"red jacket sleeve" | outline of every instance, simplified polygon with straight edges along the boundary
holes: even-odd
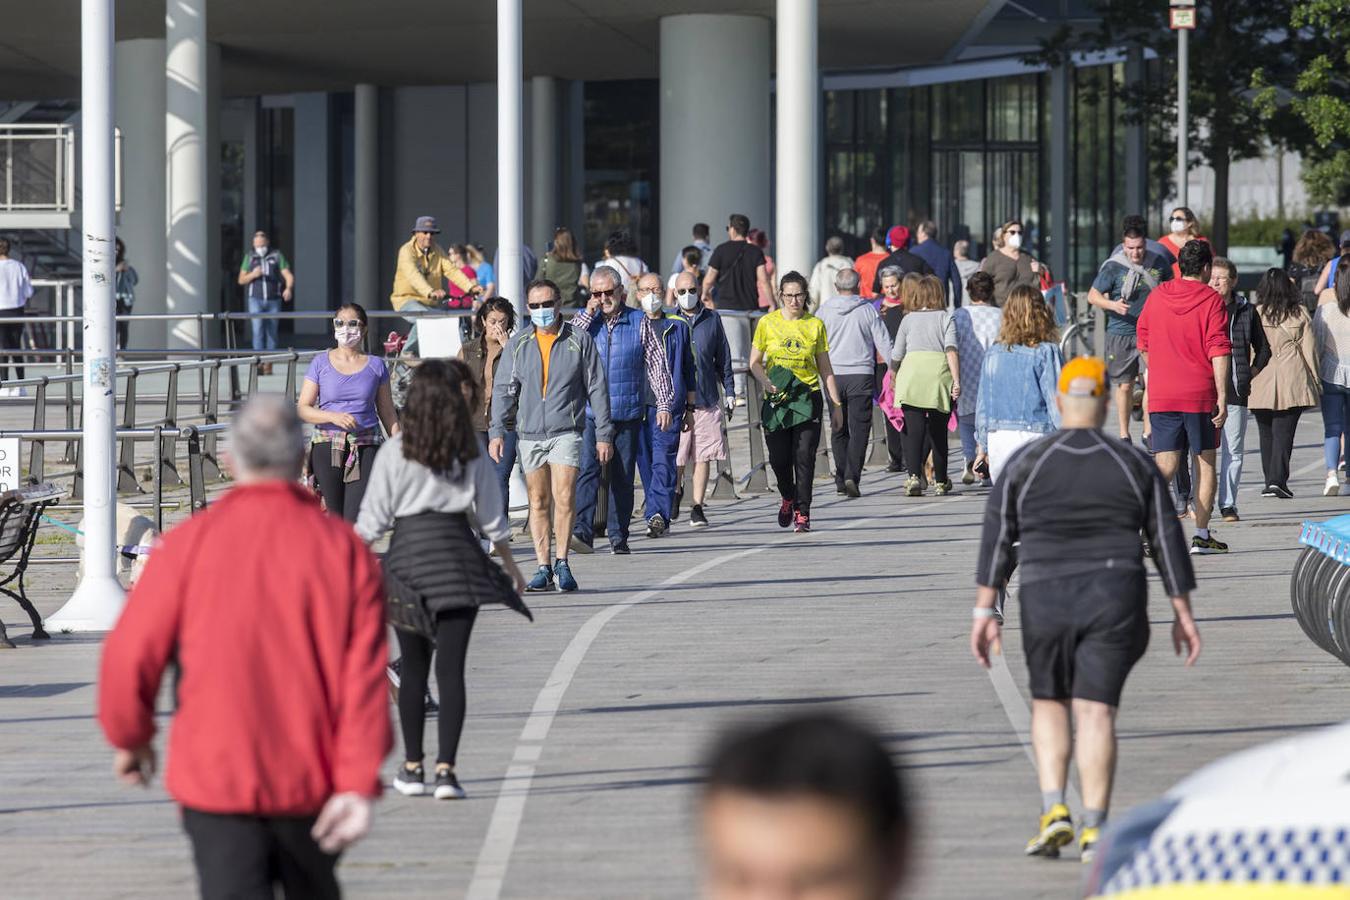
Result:
[[[1148,352],[1149,346],[1149,334],[1150,326],[1149,321],[1150,299],[1152,299],[1152,291],[1145,301],[1136,323],[1136,348],[1142,352]]]
[[[1232,347],[1228,329],[1228,316],[1226,308],[1220,298],[1216,296],[1208,311],[1205,326],[1205,341],[1207,356],[1211,359],[1231,355]]]
[[[134,749],[148,744],[155,733],[154,707],[162,675],[176,644],[183,593],[174,548],[178,545],[170,538],[155,551],[131,594],[117,623],[104,642],[100,669],[98,699],[98,720],[110,744],[121,749]]]
[[[374,556],[353,531],[351,535],[353,586],[351,627],[343,663],[340,707],[338,711],[333,780],[335,793],[354,793],[375,798],[381,793],[380,766],[392,746],[392,735],[385,684],[387,661],[386,615],[382,573]]]

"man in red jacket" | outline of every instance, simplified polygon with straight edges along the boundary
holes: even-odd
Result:
[[[1148,370],[1148,413],[1157,465],[1166,481],[1170,481],[1181,463],[1186,444],[1196,460],[1199,475],[1195,506],[1196,533],[1189,549],[1192,554],[1227,553],[1228,546],[1211,535],[1208,527],[1217,488],[1215,455],[1227,411],[1227,383],[1232,350],[1227,325],[1227,311],[1222,297],[1208,285],[1213,257],[1209,243],[1192,239],[1181,248],[1178,263],[1181,277],[1160,285],[1149,294],[1137,323],[1137,344]]]
[[[259,395],[242,406],[231,427],[229,453],[237,485],[207,511],[170,530],[157,548],[104,647],[99,684],[98,720],[116,753],[113,770],[125,783],[146,785],[154,771],[155,704],[163,672],[172,659],[180,671],[166,788],[182,808],[182,821],[193,847],[203,897],[272,896],[273,884],[280,881],[288,897],[337,897],[336,855],[369,830],[372,800],[380,794],[379,767],[392,742],[384,680],[387,659],[382,577],[377,561],[347,523],[323,512],[314,496],[297,484],[306,443],[295,407],[278,395]]]

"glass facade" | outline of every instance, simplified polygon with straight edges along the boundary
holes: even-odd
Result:
[[[635,80],[631,81],[587,82],[584,88],[584,178],[583,211],[584,233],[579,234],[587,260],[599,258],[609,232],[623,228],[632,234],[644,259],[652,266],[661,266],[654,258],[659,224],[658,189],[659,157],[659,89],[657,80]]]
[[[853,253],[864,251],[870,229],[933,219],[945,245],[964,238],[972,241],[972,259],[989,253],[992,230],[1013,217],[1025,223],[1032,252],[1044,258],[1049,249],[1050,157],[1049,74],[1034,74],[906,88],[829,91],[825,92],[825,233],[845,236]],[[1108,65],[1075,69],[1072,85],[1069,194],[1071,234],[1068,273],[1055,273],[1075,287],[1089,280],[1113,246],[1124,206],[1124,125],[1118,96],[1124,67]]]

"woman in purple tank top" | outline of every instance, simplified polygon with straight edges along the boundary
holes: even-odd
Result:
[[[355,302],[340,306],[333,319],[336,347],[313,358],[304,378],[298,401],[300,419],[315,426],[306,463],[306,478],[311,476],[329,512],[355,523],[378,447],[384,438],[380,425],[391,436],[399,429],[390,389],[388,372],[383,359],[361,352],[368,324],[366,310]]]

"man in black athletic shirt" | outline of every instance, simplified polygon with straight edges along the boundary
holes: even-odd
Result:
[[[1084,862],[1092,857],[1108,808],[1116,757],[1115,717],[1125,679],[1148,645],[1149,627],[1141,531],[1150,544],[1176,617],[1172,629],[1173,648],[1192,666],[1201,647],[1188,598],[1196,583],[1184,538],[1159,471],[1145,451],[1102,434],[1107,408],[1106,367],[1101,359],[1083,357],[1068,362],[1061,371],[1057,399],[1064,427],[1024,446],[1008,461],[987,502],[979,562],[971,646],[976,659],[987,669],[991,652],[1001,652],[1001,626],[993,611],[998,590],[1005,588],[1015,564],[1019,571],[1022,634],[1033,702],[1031,731],[1042,795],[1040,831],[1026,846],[1027,855],[1053,857],[1075,837],[1064,795],[1076,725],[1076,754],[1085,806],[1079,843]]]

